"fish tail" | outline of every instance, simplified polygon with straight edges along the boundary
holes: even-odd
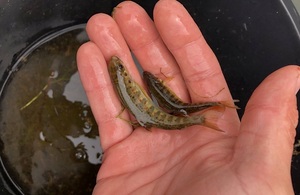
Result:
[[[235,105],[235,102],[239,102],[239,100],[233,99],[235,100],[222,101],[218,102],[221,103],[219,104],[225,107],[236,109],[241,109],[239,107]]]
[[[224,132],[226,132],[225,131],[219,128],[217,124],[220,119],[220,118],[223,114],[224,110],[223,108],[213,108],[215,109],[210,109],[204,112],[202,115],[204,117],[204,121],[202,125],[206,127],[210,128],[217,131]]]

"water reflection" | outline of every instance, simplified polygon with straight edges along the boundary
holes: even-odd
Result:
[[[33,48],[29,48],[14,67],[6,81],[6,85],[1,95],[0,110],[1,108],[0,120],[1,158],[10,177],[24,194],[91,194],[94,185],[97,172],[101,163],[102,153],[99,140],[98,128],[81,84],[77,70],[76,59],[77,48],[88,39],[82,26],[69,31],[58,32],[47,37],[35,44]]]

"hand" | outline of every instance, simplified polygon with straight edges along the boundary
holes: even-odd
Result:
[[[117,117],[122,107],[111,83],[107,70],[107,63],[113,55],[117,55],[124,63],[135,80],[143,86],[141,78],[131,56],[130,50],[134,53],[144,70],[149,71],[156,75],[163,74],[173,78],[166,83],[179,96],[186,101],[198,102],[209,99],[211,101],[221,100],[223,101],[232,100],[229,90],[217,60],[198,28],[188,13],[179,2],[171,0],[159,0],[154,9],[154,23],[140,6],[130,1],[126,1],[118,5],[113,12],[113,18],[104,14],[94,15],[87,24],[87,31],[91,41],[81,46],[78,52],[78,66],[81,78],[99,127],[99,132],[104,153],[103,163],[98,174],[94,194],[278,194],[293,194],[290,172],[291,159],[298,113],[296,106],[296,95],[300,86],[300,68],[296,66],[288,66],[275,72],[265,79],[261,85],[256,89],[248,103],[241,124],[234,109],[227,108],[222,116],[218,125],[225,133],[218,132],[198,125],[181,130],[164,130],[152,128],[150,132],[141,127],[134,130],[131,125]],[[129,115],[126,111],[121,117],[129,119]]]

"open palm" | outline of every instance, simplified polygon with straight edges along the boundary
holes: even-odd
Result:
[[[161,78],[171,77],[167,84],[177,95],[185,101],[197,102],[202,101],[231,101],[232,98],[217,60],[204,39],[200,31],[188,13],[179,2],[171,0],[160,0],[154,8],[154,23],[142,8],[133,2],[127,1],[118,5],[113,12],[113,18],[104,14],[96,14],[88,21],[87,30],[91,41],[81,46],[77,55],[78,66],[82,81],[98,124],[104,156],[103,163],[98,174],[97,183],[94,190],[94,194],[293,194],[290,172],[291,158],[296,125],[298,121],[295,95],[299,89],[300,83],[299,79],[300,71],[299,66],[288,66],[277,71],[268,77],[256,90],[248,103],[241,124],[234,109],[227,108],[218,121],[218,125],[225,133],[219,132],[199,125],[180,130],[163,130],[154,128],[148,131],[141,127],[134,130],[130,124],[116,116],[121,111],[122,107],[111,83],[107,70],[107,63],[113,55],[117,55],[123,61],[134,80],[143,85],[140,75],[132,59],[130,51],[134,53],[144,70],[149,71]],[[121,118],[130,119],[129,113],[123,112]]]

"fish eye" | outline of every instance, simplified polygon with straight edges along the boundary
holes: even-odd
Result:
[[[118,64],[118,68],[119,70],[123,70],[124,68],[125,67],[121,64]]]

